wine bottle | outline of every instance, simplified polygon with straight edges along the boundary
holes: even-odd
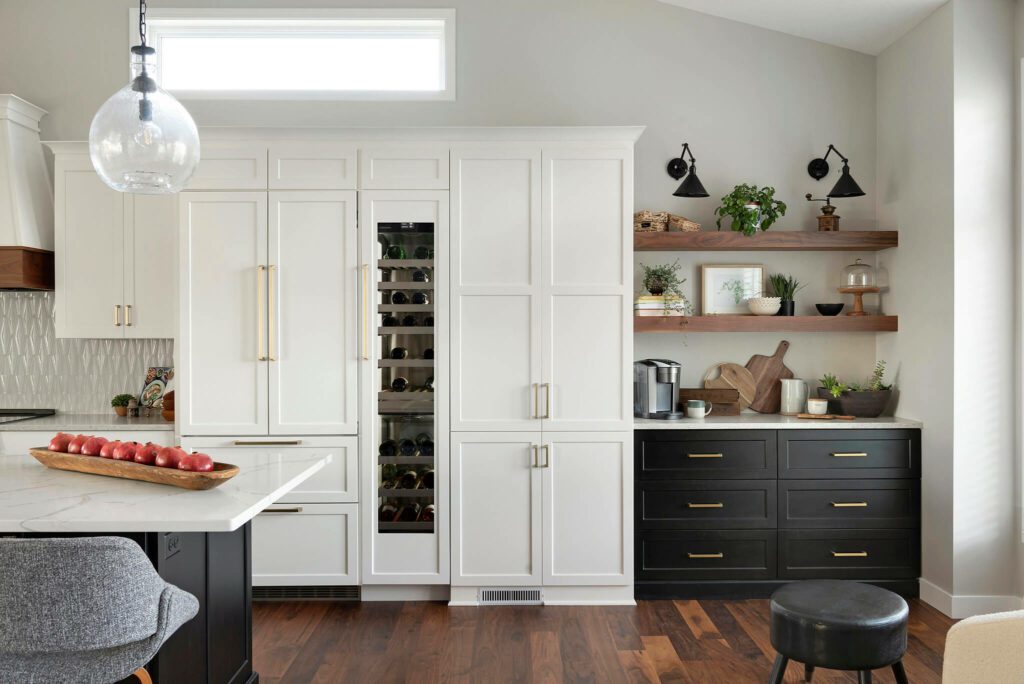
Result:
[[[395,489],[398,487],[398,481],[396,477],[391,479],[383,479],[381,483],[381,488],[386,490]]]
[[[408,358],[409,354],[408,349],[401,347],[396,347],[391,349],[389,353],[389,357],[394,360],[399,360]]]
[[[412,303],[416,305],[425,305],[430,303],[430,298],[427,292],[418,291],[418,292],[413,293],[411,300]]]
[[[408,304],[410,300],[408,296],[405,292],[400,291],[396,291],[391,294],[391,303],[395,305],[403,305]]]
[[[392,457],[398,455],[399,445],[395,440],[388,439],[383,442],[379,445],[379,456]]]
[[[423,270],[417,270],[413,272],[413,276],[412,278],[413,282],[421,282],[423,283],[430,282],[430,277],[428,272]]]
[[[419,477],[415,470],[410,469],[401,474],[398,480],[398,486],[402,489],[416,489],[419,481]]]
[[[398,444],[398,449],[401,456],[408,457],[416,456],[418,448],[416,442],[410,439],[402,439]]]
[[[383,327],[393,327],[399,325],[399,321],[397,317],[390,314],[385,314],[382,319],[382,323],[381,323]]]
[[[398,467],[393,464],[384,464],[381,469],[382,476],[382,481],[389,480],[396,480],[398,473]]]
[[[388,246],[386,255],[388,259],[406,259],[406,253],[403,245],[399,243],[395,243]]]
[[[390,246],[390,242],[386,236],[382,235],[378,235],[377,239],[380,247],[378,258],[385,259],[387,258],[387,252]]]
[[[398,514],[398,509],[392,502],[383,502],[379,508],[378,515],[378,520],[381,522],[394,522]]]
[[[416,437],[416,446],[418,447],[420,455],[426,457],[433,456],[433,450],[434,446],[431,435],[426,433],[422,433]]]
[[[423,353],[423,360],[434,360],[434,350],[431,348],[426,348]]]
[[[420,488],[433,490],[435,481],[434,470],[429,469],[422,472],[419,479],[419,486]]]
[[[427,391],[434,391],[434,379],[432,375],[426,381],[424,387]]]
[[[402,326],[410,327],[414,327],[418,325],[417,317],[413,314],[408,314],[403,317],[402,322],[401,321]]]
[[[421,245],[416,247],[414,251],[414,257],[417,259],[426,259],[431,256],[430,249],[426,246]]]
[[[433,315],[427,315],[424,319],[424,326],[431,327],[435,326],[434,325],[434,319]]]
[[[421,522],[434,522],[435,518],[435,510],[436,512],[435,504],[428,504],[427,506],[423,507],[419,514],[418,521]]]
[[[403,505],[399,510],[395,518],[395,522],[415,522],[419,517],[421,510],[420,504],[414,502],[410,502]]]
[[[402,377],[397,377],[392,380],[391,385],[392,391],[397,392],[405,392],[409,387],[409,382],[406,378]]]

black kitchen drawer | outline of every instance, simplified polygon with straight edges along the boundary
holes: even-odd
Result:
[[[903,479],[920,477],[920,430],[803,430],[803,431],[778,431],[779,478],[831,479],[844,478],[856,479],[877,478]]]
[[[842,529],[917,528],[920,517],[920,480],[805,480],[778,480],[779,500],[779,512],[778,527],[783,528],[838,528]]]
[[[779,532],[779,577],[787,579],[916,579],[920,572],[920,538],[917,530],[874,530],[783,530]]]
[[[647,480],[684,479],[742,479],[775,478],[777,473],[777,441],[775,431],[740,430],[732,431],[711,430],[659,431],[648,430],[636,432],[635,465],[636,478]]]
[[[721,481],[691,480],[692,481],[636,482],[636,525],[638,529],[744,529],[776,527],[777,495],[776,482],[772,480],[725,480]]]
[[[637,535],[635,566],[637,580],[710,580],[771,579],[776,576],[777,562],[777,535],[775,531],[752,530],[748,531],[644,531]]]

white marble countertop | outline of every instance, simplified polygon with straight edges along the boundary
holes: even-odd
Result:
[[[29,455],[0,455],[0,533],[35,532],[107,533],[120,532],[218,532],[236,530],[331,461],[329,456],[269,451],[247,455],[240,454],[232,460],[241,468],[239,474],[219,487],[205,491],[192,491],[170,486],[46,468]]]
[[[77,433],[92,431],[113,431],[117,430],[134,431],[174,431],[174,423],[166,421],[159,415],[142,418],[121,418],[111,411],[107,413],[63,413],[13,422],[0,423],[0,431],[49,432],[63,431]]]
[[[683,418],[679,420],[644,419],[634,418],[634,430],[669,430],[786,429],[825,429],[836,430],[921,428],[922,424],[918,421],[896,417],[886,416],[875,418],[857,418],[853,420],[829,420],[803,419],[775,414],[744,413],[738,416],[712,416],[702,419]]]

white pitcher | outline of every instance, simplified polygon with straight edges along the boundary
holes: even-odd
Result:
[[[780,413],[784,415],[794,415],[805,412],[806,404],[808,396],[808,386],[806,382],[800,379],[781,379],[781,409]]]

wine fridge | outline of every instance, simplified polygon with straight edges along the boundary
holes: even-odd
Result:
[[[448,582],[448,530],[447,319],[444,304],[447,298],[447,225],[448,193],[432,191],[368,191],[361,194],[360,227],[363,246],[363,384],[365,417],[360,426],[363,471],[366,490],[363,511],[364,582],[424,584]]]

